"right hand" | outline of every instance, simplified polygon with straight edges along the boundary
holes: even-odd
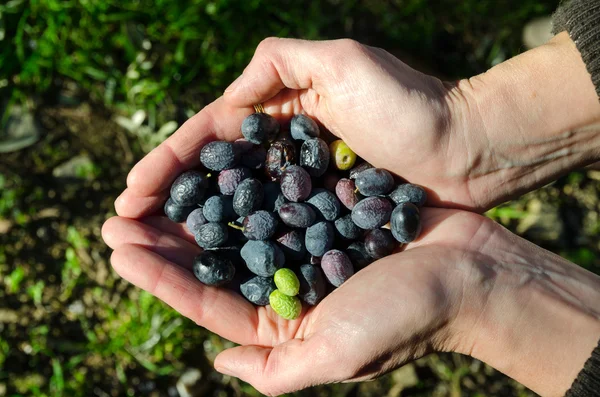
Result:
[[[250,106],[255,103],[265,103],[268,112],[286,119],[302,110],[317,119],[334,134],[342,139],[363,158],[376,166],[392,171],[411,182],[423,185],[429,190],[429,205],[467,209],[479,212],[549,182],[572,169],[599,160],[600,126],[594,131],[578,132],[579,128],[600,120],[600,105],[589,75],[578,51],[567,33],[558,35],[546,45],[501,64],[482,75],[451,85],[414,70],[384,50],[363,45],[351,40],[313,42],[287,39],[267,39],[260,44],[252,60],[241,76],[224,93],[225,101],[235,107]]]
[[[416,71],[382,49],[366,46],[352,40],[342,40],[314,42],[300,40],[271,38],[263,41],[258,47],[252,60],[243,73],[225,92],[224,101],[235,107],[247,107],[257,103],[263,103],[268,113],[287,121],[296,113],[304,112],[316,119],[335,135],[345,141],[357,154],[377,167],[385,168],[415,183],[421,184],[430,190],[431,202],[438,204],[448,200],[460,206],[471,202],[468,185],[461,182],[466,172],[467,153],[471,148],[461,130],[454,125],[455,105],[449,95],[449,88],[438,79]]]

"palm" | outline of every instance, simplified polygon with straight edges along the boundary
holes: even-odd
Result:
[[[256,308],[232,291],[204,286],[196,280],[189,270],[192,258],[200,251],[184,228],[162,217],[149,217],[139,221],[117,217],[110,219],[103,228],[104,240],[115,250],[111,259],[115,270],[132,283],[152,293],[198,324],[228,339],[245,346],[225,351],[219,359],[229,361],[244,356],[238,349],[250,349],[253,362],[244,364],[267,372],[278,352],[303,351],[304,360],[296,364],[306,370],[298,372],[304,374],[308,371],[329,371],[329,381],[372,377],[422,354],[431,347],[414,340],[415,335],[428,335],[440,329],[453,315],[456,291],[460,291],[459,279],[447,270],[456,268],[459,261],[465,260],[466,241],[487,231],[480,227],[486,220],[478,215],[430,208],[424,211],[424,233],[419,242],[411,245],[403,252],[378,261],[358,273],[315,307],[305,310],[299,319],[292,321],[281,320],[269,307]],[[261,389],[261,378],[247,379]],[[290,387],[299,388],[307,386],[294,381],[289,382]],[[347,352],[360,352],[358,356],[346,357]],[[335,365],[340,359],[349,363],[344,366]],[[373,361],[378,363],[374,366],[368,366]],[[455,240],[449,236],[462,236]]]

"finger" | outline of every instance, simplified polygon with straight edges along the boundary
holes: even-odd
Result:
[[[232,341],[241,344],[256,343],[256,332],[257,314],[253,306],[239,295],[225,288],[207,287],[194,278],[191,272],[167,260],[163,257],[143,247],[134,245],[122,245],[115,250],[111,257],[111,262],[116,272],[122,277],[138,287],[144,289],[199,325]]]
[[[244,118],[253,112],[252,107],[242,108],[232,106],[219,98],[188,120],[171,136],[134,166],[127,177],[127,184],[133,195],[137,197],[152,196],[169,188],[172,181],[182,172],[199,164],[199,157],[200,149],[207,143],[214,140],[232,140],[241,137],[240,126]]]
[[[340,80],[340,75],[345,66],[338,60],[348,55],[348,51],[355,51],[359,44],[350,40],[322,41],[321,42],[291,39],[267,38],[260,43],[251,61],[242,74],[224,93],[225,100],[235,106],[246,106],[267,101],[284,88],[299,90],[312,88],[322,95],[328,94],[330,89],[335,86],[335,82]]]
[[[118,215],[130,218],[139,218],[156,212],[162,209],[169,195],[169,190],[164,190],[154,195],[146,196],[139,196],[137,191],[127,187],[120,196],[115,201],[115,210]]]
[[[221,373],[239,378],[244,381],[249,383],[264,394],[273,396],[291,392],[320,384],[344,380],[347,374],[343,373],[344,366],[339,363],[339,356],[320,338],[315,337],[305,340],[293,339],[274,347],[246,346],[232,348],[224,351],[217,356],[214,363],[215,369]]]
[[[194,238],[189,234],[184,226],[173,222],[164,217],[149,217],[139,220],[117,217],[112,217],[103,225],[102,234],[107,244],[114,249],[129,245],[134,245],[143,247],[186,269],[191,269],[194,257],[202,251],[196,244]],[[268,307],[260,307],[256,319],[256,326],[258,338],[254,343],[258,343],[272,345],[294,337],[302,326],[303,316],[294,321],[284,320]],[[192,239],[188,242],[183,236]],[[182,237],[175,235],[179,233]],[[310,309],[304,313],[309,313]],[[272,330],[277,330],[276,334]]]
[[[313,91],[307,90],[301,90],[283,89],[270,99],[261,101],[266,112],[277,119],[285,130],[289,122],[294,115],[302,113],[306,113],[312,117],[318,119],[318,94]]]
[[[167,260],[189,269],[191,269],[194,257],[198,255],[202,250],[197,245],[192,243],[177,236],[135,220],[119,217],[113,217],[106,221],[102,228],[102,237],[108,246],[115,249],[125,245],[139,245],[163,257]]]
[[[161,232],[170,234],[178,237],[195,245],[196,245],[195,239],[192,233],[188,230],[186,225],[182,223],[176,223],[172,221],[165,216],[149,216],[138,220],[145,224],[161,231]]]

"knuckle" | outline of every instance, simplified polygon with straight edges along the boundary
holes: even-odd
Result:
[[[282,49],[278,44],[282,39],[275,37],[269,37],[262,40],[257,47],[253,60],[254,65],[264,74],[270,77],[277,77],[278,73],[277,68],[282,67],[280,59],[281,55],[280,53]],[[258,92],[252,92],[253,95],[258,95]],[[254,91],[254,88],[248,87],[250,90]]]
[[[276,37],[268,37],[264,39],[258,44],[256,52],[268,52],[268,51],[273,49],[274,46],[280,39]]]
[[[353,39],[350,39],[346,38],[344,39],[340,39],[339,42],[339,46],[345,50],[348,51],[362,51],[363,47],[363,45],[357,41]]]
[[[330,47],[323,53],[324,69],[328,71],[330,79],[335,83],[340,83],[347,80],[354,73],[353,69],[358,65],[364,64],[365,46],[353,39],[340,39],[332,42]],[[339,62],[340,56],[352,60],[352,62]]]

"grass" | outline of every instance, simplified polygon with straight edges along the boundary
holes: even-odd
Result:
[[[225,0],[141,0],[124,2],[112,0],[11,0],[0,4],[0,107],[5,123],[12,105],[32,109],[46,132],[38,144],[20,152],[2,155],[0,170],[0,396],[97,396],[172,395],[177,378],[188,368],[200,368],[208,395],[259,396],[250,386],[215,373],[210,365],[217,353],[232,345],[184,318],[148,294],[131,287],[112,272],[108,260],[110,253],[100,238],[100,225],[113,212],[112,202],[124,187],[126,173],[137,159],[168,136],[184,120],[214,98],[242,71],[262,37],[274,35],[315,39],[349,37],[416,59],[441,76],[455,78],[478,73],[522,50],[520,33],[525,21],[552,11],[557,2],[524,0],[517,3],[486,0],[307,1]],[[536,242],[598,273],[599,189],[599,179],[594,170],[571,174],[550,186],[490,211],[487,215]],[[297,396],[445,396],[532,395],[526,389],[479,362],[456,355],[431,355],[372,383],[325,386],[293,394]],[[75,179],[55,178],[52,170],[76,156],[90,158],[75,169]],[[553,227],[542,227],[550,215]]]
[[[142,109],[147,116],[146,124],[154,133],[167,122],[180,119],[222,92],[223,88],[245,67],[259,41],[267,36],[321,38],[354,37],[364,42],[393,49],[401,49],[423,58],[433,64],[443,61],[444,67],[440,72],[452,77],[480,72],[520,51],[520,29],[530,17],[551,12],[557,2],[524,0],[516,8],[511,2],[442,0],[433,4],[425,0],[365,1],[360,0],[293,2],[222,0],[212,1],[200,0],[170,1],[166,0],[108,1],[42,0],[11,0],[0,6],[0,66],[0,86],[10,104],[75,103],[85,97],[129,116]]]

